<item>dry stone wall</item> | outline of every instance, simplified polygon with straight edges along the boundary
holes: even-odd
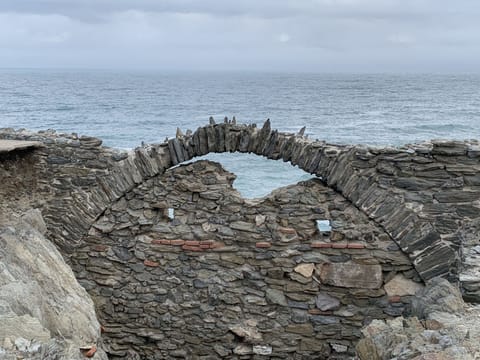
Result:
[[[322,308],[322,300],[316,299],[325,287],[326,294],[340,302],[340,308],[354,304],[349,300],[354,284],[368,293],[360,308],[374,304],[376,310],[360,312],[351,325],[341,317],[326,326],[341,328],[345,324],[356,330],[361,322],[377,316],[396,316],[408,307],[408,295],[415,287],[413,283],[439,276],[461,284],[464,299],[480,302],[478,223],[480,219],[480,147],[478,141],[437,141],[395,148],[332,145],[297,134],[283,133],[271,129],[269,120],[260,128],[228,122],[217,124],[212,120],[210,124],[195,131],[177,132],[177,136],[162,143],[142,146],[129,153],[102,147],[100,139],[47,132],[34,133],[9,129],[0,130],[0,139],[26,140],[42,142],[42,148],[0,154],[1,195],[16,206],[40,208],[45,218],[49,233],[97,302],[97,307],[110,328],[109,338],[113,353],[122,354],[130,342],[135,352],[142,347],[151,351],[162,341],[176,345],[181,356],[182,346],[173,341],[175,330],[167,330],[158,338],[149,333],[139,334],[122,324],[139,316],[125,304],[131,301],[147,311],[146,304],[158,302],[169,305],[151,316],[164,315],[172,321],[189,313],[183,308],[172,313],[170,308],[181,297],[194,294],[193,273],[209,263],[228,273],[235,270],[244,277],[232,280],[242,303],[228,305],[240,310],[243,330],[227,330],[232,344],[245,345],[245,358],[276,347],[265,341],[265,335],[242,311],[256,306],[264,317],[262,310],[278,307],[286,318],[301,311],[308,313],[306,322],[294,322],[295,326],[313,328],[310,338],[298,333],[295,344],[284,344],[302,356],[319,343],[320,351],[339,353],[338,348],[348,353],[356,337],[354,329],[339,340],[338,333],[322,334],[312,317],[326,315],[309,313]],[[193,166],[169,170],[173,166],[208,152],[250,152],[275,160],[288,161],[321,179],[297,186],[255,204],[242,200],[230,187],[231,175],[210,164],[203,163],[207,183],[181,181],[189,176]],[[280,291],[280,284],[268,284],[268,269],[286,259],[284,279],[270,278],[307,285],[298,280],[303,275],[312,286],[318,284],[317,292],[306,291],[308,309],[291,307],[286,294],[287,306],[275,303],[267,297]],[[183,270],[182,266],[190,267],[191,278],[182,273],[179,284],[167,280],[151,285],[156,277],[174,276],[168,269]],[[315,219],[331,220],[333,228],[329,235],[320,237],[315,226]],[[246,341],[245,328],[261,332],[262,341]],[[306,188],[317,203],[297,202]],[[264,291],[244,284],[249,281],[265,282]],[[247,303],[245,299],[261,298],[262,291],[266,305]],[[208,300],[211,283],[198,290]],[[224,292],[233,285],[224,280],[218,287]],[[214,345],[186,345],[185,351]],[[230,262],[228,256],[239,256],[244,263]],[[134,275],[144,280],[135,279],[130,287],[124,283]],[[279,328],[285,333],[288,325],[285,319]],[[174,209],[174,219],[169,220],[169,208]],[[214,209],[226,210],[221,217]],[[248,271],[261,273],[249,278]],[[240,270],[247,265],[257,270]],[[140,293],[147,297],[141,301],[137,297]],[[363,299],[361,292],[352,299]],[[315,258],[305,260],[305,253]],[[176,180],[169,183],[167,176]]]
[[[105,328],[111,355],[125,357],[129,350],[147,358],[165,358],[173,354],[183,357],[194,358],[208,355],[234,359],[254,355],[268,355],[274,358],[343,358],[354,353],[354,346],[360,335],[360,327],[371,319],[385,319],[408,312],[410,295],[420,287],[421,280],[408,259],[385,232],[341,196],[315,179],[278,190],[268,197],[257,201],[246,201],[231,187],[234,175],[223,170],[219,164],[202,161],[168,170],[165,174],[149,179],[112,204],[93,225],[83,243],[72,256],[72,265],[81,284],[86,287],[95,301]],[[332,231],[321,232],[317,229],[316,220],[331,220]],[[168,217],[168,208],[174,209],[174,219]],[[395,287],[400,278],[405,284]]]

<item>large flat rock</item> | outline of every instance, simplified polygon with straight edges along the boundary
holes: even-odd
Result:
[[[350,288],[354,288],[377,289],[381,287],[383,282],[382,273],[382,269],[380,265],[366,265],[351,262],[347,263],[326,263],[321,265],[320,269],[320,276],[322,283],[335,286]]]
[[[36,141],[31,141],[11,140],[0,140],[0,154],[15,151],[28,149],[33,148],[37,148],[42,146],[44,145],[40,142]]]

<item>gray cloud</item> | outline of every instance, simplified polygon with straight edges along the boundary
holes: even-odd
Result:
[[[331,71],[478,71],[480,30],[478,19],[480,6],[473,0],[459,2],[427,0],[247,0],[234,2],[209,0],[1,0],[0,5],[0,66],[51,67],[84,67],[180,69],[218,69]]]

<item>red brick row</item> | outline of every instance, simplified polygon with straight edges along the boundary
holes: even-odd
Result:
[[[151,244],[177,246],[181,246],[183,250],[190,251],[203,251],[207,249],[214,249],[224,247],[223,243],[212,240],[189,240],[175,239],[171,240],[165,239],[155,239],[151,241]]]
[[[158,267],[159,265],[159,263],[157,262],[146,259],[144,260],[144,264],[145,266],[154,267]]]
[[[309,245],[313,248],[323,248],[344,249],[364,249],[367,247],[363,244],[359,243],[335,243],[317,242],[313,242]]]
[[[279,226],[277,229],[279,232],[286,234],[291,234],[295,235],[296,234],[296,230],[292,228],[284,227]]]
[[[273,245],[269,242],[257,242],[255,246],[258,248],[269,248]]]

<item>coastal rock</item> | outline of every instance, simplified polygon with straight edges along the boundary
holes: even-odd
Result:
[[[100,327],[95,314],[93,303],[87,293],[77,282],[72,272],[56,249],[42,234],[44,230],[44,223],[39,211],[29,211],[23,220],[13,220],[8,227],[0,227],[0,256],[2,260],[0,266],[0,345],[14,341],[15,347],[9,352],[13,355],[19,352],[30,358],[39,358],[48,347],[58,354],[66,353],[69,359],[83,359],[80,348],[91,348],[100,341]],[[95,359],[106,359],[105,353],[100,348],[95,355]],[[35,339],[20,346],[22,339]]]
[[[426,285],[425,289],[418,291],[412,300],[414,317],[407,318],[399,317],[392,320],[374,320],[362,330],[364,338],[359,341],[356,347],[356,351],[360,360],[374,359],[383,360],[398,358],[405,359],[452,359],[459,360],[464,359],[473,360],[480,356],[480,345],[478,341],[480,337],[480,330],[478,326],[480,319],[480,306],[468,306],[463,301],[459,290],[443,278],[434,278]],[[420,322],[416,316],[427,319]]]
[[[254,345],[253,348],[253,353],[259,355],[267,356],[272,354],[272,347],[267,345]]]
[[[412,315],[416,316],[419,318],[427,318],[434,312],[455,314],[456,313],[462,313],[465,308],[465,304],[458,288],[443,278],[434,278],[429,281],[424,289],[418,292],[416,297],[412,301]]]

